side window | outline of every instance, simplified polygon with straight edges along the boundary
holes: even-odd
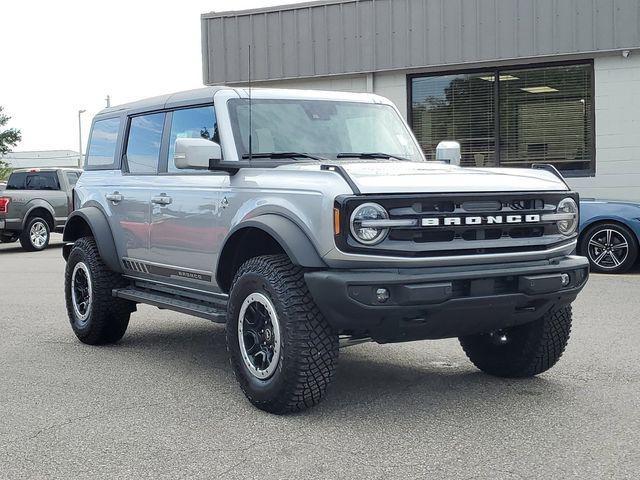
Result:
[[[67,181],[71,187],[74,187],[78,181],[79,177],[78,173],[74,172],[66,172]]]
[[[38,173],[29,173],[26,178],[26,190],[59,190],[60,188],[58,178],[56,172],[40,172]]]
[[[105,168],[113,168],[115,161],[115,153],[117,142],[118,133],[120,128],[120,118],[109,118],[111,119],[99,120],[94,123],[89,144],[86,160],[87,167],[96,169]]]
[[[165,115],[164,113],[153,114],[134,117],[131,120],[126,151],[126,156],[130,174],[153,174],[157,172],[160,151],[162,139],[163,127]]]
[[[185,172],[190,170],[182,169],[178,169],[174,164],[175,143],[178,138],[204,138],[219,143],[219,136],[214,108],[211,106],[179,110],[173,112],[170,137],[169,141],[168,172]],[[199,170],[191,170],[192,171],[201,171]]]

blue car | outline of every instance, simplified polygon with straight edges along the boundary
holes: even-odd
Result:
[[[580,234],[578,244],[578,253],[588,258],[593,272],[610,273],[620,273],[628,271],[635,263],[638,257],[638,252],[640,236],[640,204],[631,202],[588,199],[580,199]]]

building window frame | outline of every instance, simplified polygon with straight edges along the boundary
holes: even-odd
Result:
[[[593,58],[577,60],[556,62],[547,62],[478,67],[466,69],[453,69],[429,72],[420,72],[407,74],[406,79],[407,103],[407,121],[411,129],[415,133],[413,122],[413,81],[420,78],[439,77],[449,75],[455,75],[485,73],[491,73],[499,80],[500,75],[515,70],[532,70],[544,68],[560,67],[580,65],[588,67],[590,75],[590,83],[588,87],[590,96],[589,107],[592,116],[589,130],[588,148],[590,155],[589,167],[581,170],[562,170],[562,175],[568,178],[595,177],[596,173],[596,121],[595,98],[595,75]],[[497,166],[501,168],[500,105],[500,81],[495,81],[493,93],[495,153]]]

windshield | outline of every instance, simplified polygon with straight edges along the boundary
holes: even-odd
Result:
[[[264,154],[278,152],[298,152],[320,157],[336,159],[354,154],[382,153],[391,157],[398,157],[415,161],[424,161],[423,157],[408,129],[395,110],[390,105],[351,102],[315,100],[252,99],[251,119],[252,143],[252,154]],[[240,157],[249,153],[249,99],[233,99],[228,102],[229,111],[237,149]]]

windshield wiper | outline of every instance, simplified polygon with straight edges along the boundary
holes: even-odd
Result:
[[[341,153],[337,154],[337,158],[350,158],[373,159],[395,159],[403,161],[411,161],[408,159],[400,156],[379,152],[351,152],[347,153]]]
[[[300,158],[304,158],[321,161],[326,159],[320,157],[305,153],[295,152],[268,152],[264,153],[262,152],[260,153],[249,154],[247,153],[242,155],[242,159],[260,159],[264,158],[275,159]]]

